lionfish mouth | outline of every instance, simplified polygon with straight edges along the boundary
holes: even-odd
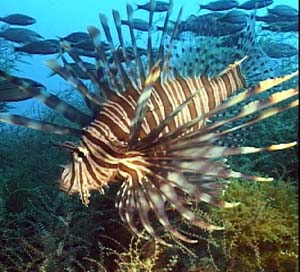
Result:
[[[297,106],[298,89],[266,91],[296,76],[298,71],[281,77],[274,77],[268,69],[268,61],[256,47],[254,17],[250,16],[244,29],[231,40],[225,40],[229,47],[223,47],[225,37],[189,37],[188,42],[180,40],[181,23],[180,18],[182,10],[180,10],[175,23],[170,27],[170,18],[173,1],[169,1],[169,10],[165,14],[164,23],[157,46],[153,46],[151,26],[146,34],[147,40],[146,53],[138,48],[138,42],[133,19],[133,8],[127,4],[128,25],[132,49],[129,50],[122,31],[120,14],[116,9],[112,12],[120,46],[115,47],[110,28],[105,15],[100,14],[100,20],[109,48],[109,54],[104,50],[100,38],[100,30],[95,27],[88,27],[89,36],[93,41],[96,66],[96,72],[90,71],[80,57],[80,52],[73,46],[65,46],[59,55],[63,65],[54,60],[47,61],[47,66],[67,81],[81,93],[92,113],[92,116],[80,111],[44,89],[34,87],[23,80],[0,71],[0,75],[18,87],[18,89],[39,99],[71,121],[82,126],[83,130],[37,121],[19,116],[0,113],[0,121],[24,126],[62,135],[78,135],[81,143],[77,146],[67,145],[72,152],[72,162],[65,167],[61,176],[60,189],[69,194],[78,193],[84,205],[88,205],[91,191],[102,190],[103,186],[108,185],[118,176],[123,180],[116,198],[116,204],[121,220],[126,223],[135,234],[143,238],[139,225],[154,239],[164,244],[169,245],[157,233],[153,225],[152,213],[164,230],[175,238],[191,243],[197,241],[187,237],[174,227],[168,216],[167,207],[171,207],[192,224],[208,230],[219,230],[224,228],[209,223],[193,213],[185,203],[185,196],[190,196],[196,201],[202,201],[218,207],[231,208],[239,204],[220,201],[219,196],[227,183],[216,182],[219,178],[241,178],[257,181],[269,181],[273,179],[247,175],[231,170],[225,165],[224,158],[235,155],[279,150],[295,146],[296,142],[278,144],[266,147],[240,146],[246,128],[258,122],[283,111]],[[66,53],[76,62],[85,76],[93,83],[98,92],[91,91],[79,77],[65,57]],[[150,0],[149,26],[153,25],[155,1]],[[258,74],[266,76],[266,78],[255,78]],[[262,100],[261,94],[268,97]],[[285,101],[285,105],[278,104]]]

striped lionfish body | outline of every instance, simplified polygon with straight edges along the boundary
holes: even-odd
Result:
[[[156,240],[165,243],[156,232],[150,219],[150,212],[154,215],[165,230],[177,238],[189,242],[195,242],[181,233],[171,224],[166,211],[166,204],[171,205],[185,219],[197,226],[209,230],[223,229],[208,223],[194,214],[185,204],[183,197],[187,195],[215,206],[229,208],[238,204],[219,201],[218,196],[225,184],[215,181],[219,178],[242,178],[259,181],[265,181],[271,179],[247,175],[230,170],[221,158],[232,155],[284,149],[295,145],[295,142],[258,148],[252,147],[240,147],[217,145],[219,140],[257,122],[284,110],[297,106],[296,100],[283,107],[278,107],[277,103],[297,96],[299,90],[293,89],[272,93],[266,100],[259,100],[259,94],[297,75],[297,72],[278,78],[262,80],[255,85],[250,85],[246,82],[261,63],[254,66],[251,56],[255,50],[246,47],[244,43],[251,38],[251,20],[247,29],[240,33],[239,49],[246,57],[238,59],[230,58],[220,66],[210,60],[206,61],[208,49],[213,46],[208,42],[201,47],[189,48],[189,53],[183,61],[184,46],[181,51],[176,49],[175,39],[181,11],[171,32],[168,24],[172,6],[170,1],[158,47],[154,49],[152,45],[152,28],[149,28],[147,40],[147,57],[142,57],[137,50],[137,43],[132,22],[133,9],[127,4],[128,24],[133,54],[127,55],[119,13],[114,10],[113,15],[120,46],[115,49],[106,17],[100,13],[101,24],[111,51],[109,59],[100,45],[100,31],[94,27],[87,28],[94,42],[96,55],[96,64],[107,76],[102,76],[87,69],[77,52],[63,41],[62,47],[87,75],[91,81],[102,93],[98,94],[89,90],[72,69],[62,52],[60,56],[64,66],[53,60],[48,61],[47,65],[81,92],[92,112],[93,117],[79,111],[42,88],[34,87],[20,79],[0,71],[0,76],[16,85],[22,94],[26,93],[37,98],[70,120],[81,125],[82,130],[55,125],[9,114],[0,113],[0,121],[8,123],[17,124],[54,133],[80,135],[79,145],[64,144],[71,152],[71,163],[64,168],[60,181],[60,189],[69,194],[78,193],[84,205],[89,205],[90,191],[102,191],[105,186],[116,180],[121,180],[121,185],[115,201],[122,221],[126,222],[134,233],[141,235],[137,222]],[[242,106],[234,116],[224,114],[247,99],[251,99],[251,103]],[[150,1],[152,8],[149,13],[149,25],[153,25],[154,1]],[[223,114],[223,118],[214,122],[210,121],[214,116]],[[214,48],[220,50],[222,59],[225,55],[218,43]],[[246,117],[248,121],[236,123]],[[211,76],[205,72],[209,67]],[[194,68],[191,73],[187,66]]]

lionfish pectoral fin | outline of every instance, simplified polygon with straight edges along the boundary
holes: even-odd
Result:
[[[33,129],[38,130],[45,132],[61,135],[66,135],[81,136],[82,132],[80,129],[71,128],[53,124],[43,121],[36,120],[28,118],[14,114],[4,113],[0,113],[0,122],[22,126]]]
[[[142,91],[140,96],[138,99],[136,108],[132,122],[129,138],[128,144],[129,148],[136,144],[138,139],[147,108],[147,104],[150,98],[152,92],[152,88],[153,86],[160,76],[160,72],[161,72],[159,64],[161,64],[159,60],[151,69],[145,81],[145,84]]]
[[[190,210],[185,207],[179,199],[177,194],[173,186],[168,182],[162,182],[160,186],[160,191],[167,199],[170,204],[179,212],[181,216],[194,225],[198,227],[209,231],[218,230],[222,230],[225,228],[217,226],[216,226],[212,224],[208,223],[197,216]]]
[[[38,87],[34,86],[34,83],[31,83],[26,80],[11,75],[5,72],[0,70],[0,77],[2,77],[8,81],[16,86],[23,94],[27,94],[31,96],[36,98],[45,104],[50,108],[62,114],[66,118],[73,122],[83,126],[87,125],[91,121],[91,117],[83,113],[74,107],[68,104],[58,97],[46,91],[45,87]]]
[[[156,216],[160,223],[164,228],[164,229],[172,235],[177,239],[184,241],[188,243],[194,243],[198,242],[197,240],[193,240],[188,238],[184,235],[178,231],[172,226],[165,211],[165,201],[162,196],[158,189],[152,184],[147,183],[146,185],[145,183],[145,188],[146,196],[149,202],[150,202]]]

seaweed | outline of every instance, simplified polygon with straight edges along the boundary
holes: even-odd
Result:
[[[223,244],[226,258],[226,271],[297,271],[298,255],[298,199],[295,187],[292,183],[280,180],[270,183],[249,183],[241,181],[232,182],[226,192],[224,197],[227,201],[240,202],[239,206],[233,209],[211,209],[213,215],[218,217],[225,225]]]

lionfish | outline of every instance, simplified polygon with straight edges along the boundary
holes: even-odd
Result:
[[[92,191],[100,191],[114,181],[121,181],[115,204],[121,218],[137,236],[142,236],[142,228],[157,241],[166,244],[153,225],[153,217],[157,220],[166,232],[176,238],[189,243],[198,242],[188,237],[172,225],[167,211],[169,206],[191,224],[210,231],[224,229],[206,221],[196,214],[186,205],[185,196],[219,207],[227,208],[234,207],[239,204],[222,201],[218,197],[227,184],[216,181],[220,178],[239,178],[256,181],[268,181],[273,179],[248,175],[231,170],[226,164],[225,157],[234,155],[285,149],[296,145],[296,141],[264,147],[253,147],[225,144],[219,144],[224,138],[237,137],[243,129],[266,118],[296,106],[298,90],[294,89],[273,92],[264,99],[260,100],[260,94],[296,76],[298,71],[282,77],[268,78],[254,84],[255,75],[263,74],[264,63],[254,56],[253,20],[249,19],[248,27],[239,34],[236,50],[240,50],[241,54],[230,53],[220,45],[222,41],[203,42],[201,46],[191,38],[189,47],[185,47],[184,42],[178,39],[177,30],[182,10],[180,10],[172,29],[169,24],[173,1],[170,1],[164,19],[164,26],[156,49],[153,45],[153,28],[149,27],[147,35],[147,56],[142,56],[137,49],[137,37],[133,27],[133,7],[127,3],[128,26],[131,43],[131,52],[129,56],[121,24],[119,11],[112,10],[119,46],[115,48],[107,19],[103,13],[99,15],[104,34],[110,47],[112,62],[108,61],[109,57],[101,47],[100,30],[93,26],[88,26],[88,32],[94,43],[95,49],[97,72],[88,69],[75,48],[63,41],[60,57],[62,64],[55,60],[46,61],[47,66],[67,81],[81,93],[92,114],[86,114],[54,95],[47,92],[45,88],[35,86],[21,79],[1,71],[0,76],[17,86],[20,96],[28,95],[36,98],[82,128],[78,129],[30,119],[22,116],[5,113],[0,113],[0,121],[23,126],[55,134],[80,136],[79,145],[67,142],[62,145],[69,150],[72,162],[63,168],[59,183],[60,189],[69,195],[78,193],[83,204],[87,206]],[[74,60],[95,86],[99,89],[99,93],[90,90],[78,76],[64,55],[65,51]],[[150,1],[152,8],[149,12],[149,26],[153,25],[154,1]],[[286,106],[280,106],[275,104],[288,100]],[[215,115],[223,118],[214,120]]]

